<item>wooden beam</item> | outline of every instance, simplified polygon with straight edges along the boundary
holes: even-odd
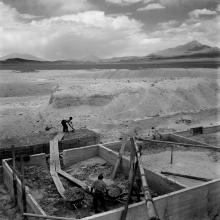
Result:
[[[131,144],[136,151],[137,159],[137,161],[141,177],[142,185],[145,201],[146,203],[149,220],[159,220],[159,219],[154,203],[150,193],[149,187],[146,178],[145,173],[141,159],[141,152],[140,152],[138,147],[135,141],[135,138],[131,138]]]
[[[17,205],[17,183],[15,169],[16,169],[15,156],[15,148],[13,144],[12,146],[12,155],[13,169],[12,168],[13,174],[13,185],[14,199],[14,203],[16,207]]]
[[[55,172],[53,171],[49,173],[51,174],[51,176],[58,191],[61,196],[65,201],[66,199],[66,197],[64,195],[65,190],[61,181],[60,180],[56,171]]]
[[[57,171],[61,170],[60,162],[59,158],[58,141],[57,139],[53,140],[50,141],[50,173],[56,187],[59,193],[64,200],[66,200],[66,197],[64,195],[65,190],[62,183],[59,178]]]
[[[112,180],[114,180],[119,167],[122,159],[122,155],[123,155],[127,140],[126,138],[122,143],[120,150],[118,154],[118,157],[115,165],[114,168],[112,175]]]
[[[134,149],[131,148],[130,160],[130,164],[129,179],[128,178],[129,182],[128,197],[126,202],[125,205],[124,209],[121,216],[120,220],[126,220],[126,218],[128,210],[128,206],[130,201],[130,196],[131,198],[132,190],[135,176],[136,168],[135,170],[136,159]]]
[[[57,173],[59,174],[70,181],[74,183],[78,186],[84,189],[85,191],[90,192],[89,189],[89,187],[83,182],[77,179],[71,175],[62,170],[58,170]]]
[[[145,142],[159,143],[166,144],[171,144],[176,145],[187,146],[196,147],[205,148],[209,148],[211,147],[206,145],[202,145],[192,144],[182,143],[167,141],[151,140],[147,139],[137,138],[137,140]],[[220,149],[220,148],[216,147],[214,148],[216,149]]]
[[[22,215],[24,216],[36,218],[42,219],[46,219],[61,220],[77,220],[75,218],[71,218],[61,217],[53,216],[43,215],[28,213],[23,213]]]
[[[202,181],[206,182],[211,181],[213,180],[211,179],[200,177],[189,175],[187,175],[176,173],[164,171],[161,171],[161,174],[168,175],[177,176],[186,178],[191,179]]]
[[[22,212],[26,212],[27,210],[27,205],[26,196],[25,181],[25,175],[24,168],[23,155],[20,156],[21,170],[21,184],[22,196],[21,194],[22,200]],[[24,217],[24,220],[28,219],[26,218],[28,217]]]

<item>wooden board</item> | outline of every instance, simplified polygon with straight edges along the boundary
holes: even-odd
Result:
[[[57,173],[57,171],[61,170],[60,162],[59,157],[58,140],[57,138],[50,141],[50,173],[56,187],[59,193],[64,200],[66,200],[65,196],[64,195],[65,190],[61,182]]]
[[[52,139],[55,140],[61,141],[64,136],[64,133],[59,133]]]
[[[60,170],[56,172],[70,181],[74,183],[84,189],[84,190],[89,191],[89,189],[87,185],[83,182],[75,178],[69,174],[62,170]]]
[[[64,195],[65,190],[63,186],[61,181],[60,180],[56,171],[50,171],[51,176],[58,191],[61,196],[65,201],[66,199],[66,197]]]
[[[119,167],[122,159],[122,155],[123,155],[127,140],[124,140],[122,143],[118,156],[116,163],[114,167],[114,169],[112,175],[112,176],[113,181],[115,177]]]

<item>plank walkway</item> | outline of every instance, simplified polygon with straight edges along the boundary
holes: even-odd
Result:
[[[59,157],[58,141],[62,139],[63,135],[64,134],[58,134],[54,139],[50,141],[50,173],[56,187],[59,193],[64,200],[66,200],[66,197],[64,195],[65,190],[61,181],[60,180],[59,175],[58,177],[57,171],[61,170],[60,162]]]
[[[63,176],[65,178],[74,183],[88,192],[89,192],[89,187],[83,182],[75,178],[61,169],[60,161],[59,156],[59,152],[58,141],[62,139],[64,134],[63,133],[59,133],[58,135],[54,137],[54,139],[50,141],[50,173],[56,187],[59,193],[64,200],[66,200],[66,198],[64,195],[65,190],[61,181],[59,177],[59,175]]]

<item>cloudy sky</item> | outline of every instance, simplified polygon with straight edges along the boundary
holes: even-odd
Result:
[[[140,56],[188,42],[192,40],[197,40],[203,43],[213,46],[220,46],[220,8],[220,4],[218,5],[218,0],[0,0],[0,56],[6,55],[12,53],[17,53],[30,54],[47,59],[53,60],[58,59],[73,59],[93,56],[97,56],[103,58],[118,56],[129,56],[131,55]]]

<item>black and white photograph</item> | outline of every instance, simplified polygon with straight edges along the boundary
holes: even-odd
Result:
[[[220,2],[216,0],[0,0],[0,220],[193,220],[220,220]]]

